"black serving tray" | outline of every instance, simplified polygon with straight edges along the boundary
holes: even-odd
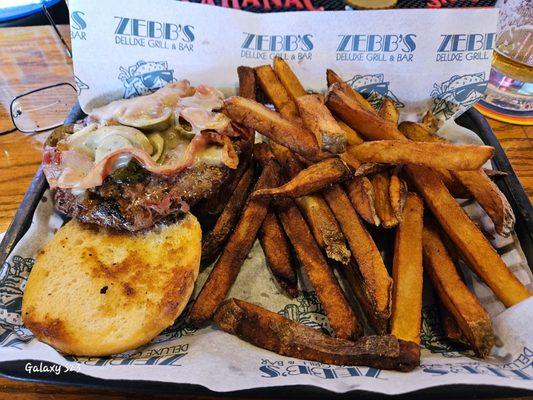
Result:
[[[101,379],[74,372],[58,374],[36,373],[29,374],[25,370],[26,362],[39,363],[41,361],[27,360],[0,362],[0,376],[16,380],[54,384],[79,386],[93,389],[150,394],[173,394],[187,396],[216,396],[236,398],[242,397],[251,398],[295,398],[299,399],[324,398],[346,399],[344,398],[371,399],[388,397],[402,399],[423,399],[458,398],[511,397],[530,395],[532,391],[486,385],[448,385],[425,389],[397,396],[387,396],[372,392],[356,390],[342,394],[337,394],[314,386],[298,385],[253,389],[229,392],[214,392],[200,385],[168,383],[140,380],[134,381]],[[507,173],[507,176],[497,178],[496,182],[509,201],[516,215],[516,223],[515,230],[530,267],[533,266],[533,208],[508,159],[487,121],[479,112],[471,108],[455,120],[458,124],[475,132],[486,144],[495,147],[493,164],[496,169]],[[14,217],[0,245],[0,266],[3,264],[14,247],[26,232],[31,224],[34,211],[48,186],[41,169],[39,168]],[[72,123],[84,117],[83,112],[76,103],[64,123]],[[52,365],[44,361],[42,365]]]

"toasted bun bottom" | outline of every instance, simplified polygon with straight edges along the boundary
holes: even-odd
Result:
[[[67,354],[90,356],[110,355],[133,349],[148,342],[173,323],[185,307],[193,291],[198,272],[201,253],[201,228],[193,214],[186,214],[182,219],[173,224],[155,228],[146,233],[127,234],[91,227],[72,220],[60,229],[51,241],[40,251],[28,280],[23,298],[22,313],[24,323],[38,339]]]

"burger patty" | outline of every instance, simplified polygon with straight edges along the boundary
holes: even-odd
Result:
[[[232,172],[228,167],[203,164],[198,164],[170,177],[152,174],[144,171],[126,177],[108,176],[101,186],[87,190],[78,196],[69,189],[55,189],[53,193],[56,209],[69,217],[75,218],[82,222],[99,225],[118,230],[124,230],[133,232],[148,228],[170,216],[186,211],[201,199],[208,198],[215,194],[223,183],[231,176]]]

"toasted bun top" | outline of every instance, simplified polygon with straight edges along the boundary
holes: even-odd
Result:
[[[192,294],[198,273],[201,253],[201,228],[193,214],[186,214],[180,221],[163,227],[156,227],[147,233],[127,234],[91,227],[72,220],[60,229],[52,240],[40,251],[27,283],[22,304],[23,321],[38,339],[67,354],[89,356],[114,354],[135,348],[148,342],[173,323],[183,310]]]

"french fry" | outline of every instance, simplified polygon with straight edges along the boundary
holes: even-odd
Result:
[[[267,96],[273,103],[277,111],[286,119],[293,120],[299,117],[298,109],[295,103],[278,78],[278,77],[270,65],[263,65],[255,68],[256,75],[260,86]]]
[[[389,229],[398,225],[399,221],[391,205],[390,192],[390,180],[388,171],[384,171],[375,174],[370,178],[373,186],[375,201],[375,209],[383,227]]]
[[[285,231],[309,280],[321,302],[336,337],[346,339],[353,339],[362,335],[363,331],[336,278],[313,237],[309,228],[298,208],[291,199],[283,199],[275,202],[277,211]]]
[[[424,198],[427,205],[452,241],[457,247],[471,268],[493,291],[500,301],[507,307],[514,305],[531,296],[530,292],[512,273],[479,229],[450,194],[442,182],[433,170],[425,167],[406,165],[405,168],[418,191]]]
[[[421,142],[417,143],[403,140],[382,140],[380,141],[366,142],[356,146],[351,146],[348,151],[354,155],[360,162],[364,163],[369,162],[391,164],[414,164],[427,166],[433,168],[440,168],[454,170],[478,170],[493,154],[494,148],[487,146],[459,145],[440,143],[431,143]]]
[[[385,98],[382,102],[381,108],[379,109],[378,114],[380,117],[397,125],[399,120],[399,113],[394,102],[389,98]]]
[[[469,343],[461,330],[457,322],[451,313],[447,310],[440,300],[438,306],[439,311],[439,315],[442,329],[444,335],[447,339],[470,347]]]
[[[234,231],[231,235],[222,253],[196,299],[188,316],[188,321],[193,325],[197,326],[201,325],[211,318],[219,304],[223,301],[237,277],[242,265],[255,241],[257,233],[268,211],[269,205],[269,199],[249,199],[242,212],[241,217]],[[280,168],[275,160],[271,160],[264,168],[255,187],[260,188],[279,185]]]
[[[335,218],[324,199],[319,195],[308,195],[296,199],[296,203],[303,214],[312,231],[314,237],[320,247],[325,250],[327,257],[345,264],[349,262],[351,254],[347,247],[345,239]],[[294,177],[304,168],[291,151],[284,147],[271,141],[269,144],[273,154],[282,166],[283,170],[287,172],[289,177]]]
[[[428,110],[424,115],[421,121],[422,125],[423,125],[433,134],[437,132],[439,128],[439,121],[432,112],[431,110]]]
[[[237,70],[239,81],[239,96],[246,98],[252,99],[256,100],[256,78],[254,69],[250,67],[244,66],[238,66]]]
[[[349,126],[369,140],[375,140],[390,139],[401,140],[405,138],[398,129],[395,123],[385,120],[362,106],[345,92],[338,83],[334,83],[329,89],[326,99],[326,105],[331,111]]]
[[[259,347],[287,356],[337,365],[363,365],[381,369],[386,369],[402,371],[409,371],[419,365],[420,348],[412,343],[407,343],[397,339],[390,335],[380,336],[366,336],[354,342],[331,337],[301,323],[290,320],[278,314],[241,300],[229,299],[222,304],[217,311],[214,318],[218,326],[223,330]]]
[[[240,97],[231,97],[224,101],[223,111],[235,122],[257,131],[308,159],[313,160],[317,159],[319,152],[319,148],[313,134],[307,130],[283,118],[275,112],[254,101]]]
[[[359,268],[364,296],[367,300],[369,307],[365,307],[365,311],[377,333],[382,334],[386,333],[391,311],[391,300],[392,280],[387,271],[380,253],[372,238],[357,215],[347,195],[340,186],[336,185],[324,191],[324,196],[339,223],[344,234],[348,241],[350,248]]]
[[[485,211],[493,222],[497,233],[507,238],[513,231],[516,219],[512,208],[507,199],[497,186],[487,175],[483,170],[476,171],[452,171],[452,173],[459,181],[474,197],[479,204]]]
[[[391,333],[399,339],[420,344],[420,330],[421,326],[423,275],[422,254],[423,202],[415,193],[409,193],[405,206],[403,218],[396,233],[393,266],[393,291],[391,325]]]
[[[311,194],[340,181],[350,177],[351,173],[348,167],[338,158],[331,158],[311,165],[304,169],[285,184],[277,188],[272,188],[264,189],[253,192],[252,197],[287,197],[296,198]]]
[[[345,185],[349,197],[353,206],[361,217],[368,223],[375,226],[379,226],[381,222],[376,210],[375,201],[375,192],[372,184],[368,177],[363,176],[361,177],[356,177],[353,179],[346,182]]]
[[[276,56],[273,63],[274,67],[274,70],[280,81],[283,85],[294,101],[301,96],[303,96],[307,94],[304,88],[297,77],[292,70],[285,60],[277,56]]]
[[[275,213],[270,211],[265,218],[259,232],[259,238],[268,265],[272,273],[279,285],[290,297],[294,298],[298,296],[297,281],[294,263],[291,254],[290,248],[285,234]]]
[[[473,196],[489,216],[494,223],[496,232],[501,235],[506,237],[510,235],[514,227],[515,221],[514,213],[507,199],[495,184],[491,180],[484,171],[480,170],[474,171],[458,171],[444,172],[445,175],[451,174],[449,177],[445,176],[443,180],[448,188],[453,187],[457,188],[452,194],[458,197],[467,197],[462,193],[466,191]],[[412,122],[405,121],[400,124],[400,130],[413,141],[444,141],[444,139],[432,134],[430,130],[423,125]],[[407,131],[417,132],[417,133],[409,135]],[[444,173],[440,169],[439,173]]]
[[[445,308],[452,314],[461,330],[476,353],[482,357],[486,357],[490,352],[494,344],[494,336],[491,321],[489,316],[477,299],[469,290],[464,283],[445,246],[441,239],[437,229],[432,223],[426,223],[423,232],[424,269],[428,274],[439,297]]]
[[[403,121],[399,126],[399,130],[409,139],[416,142],[429,142],[446,143],[446,140],[432,133],[429,129],[422,125],[415,122],[409,121]]]
[[[401,221],[403,209],[406,201],[407,197],[408,190],[406,182],[398,176],[398,169],[397,167],[390,177],[389,190],[389,198],[392,212],[398,221]]]
[[[201,264],[205,266],[211,264],[219,253],[233,229],[234,229],[252,186],[254,175],[254,170],[253,166],[249,166],[244,172],[231,196],[217,220],[212,230],[206,234],[202,242],[202,253]]]
[[[321,149],[333,153],[340,153],[345,152],[347,140],[346,134],[336,121],[327,108],[316,95],[305,95],[296,99],[297,106],[305,126],[314,134]]]
[[[336,119],[336,121],[341,128],[343,130],[347,140],[347,145],[355,145],[360,144],[364,141],[358,133],[341,120],[340,119]]]
[[[365,98],[349,85],[337,74],[331,69],[327,69],[326,74],[328,88],[334,84],[338,84],[344,92],[365,109],[370,112],[376,114],[376,110],[372,106]]]

